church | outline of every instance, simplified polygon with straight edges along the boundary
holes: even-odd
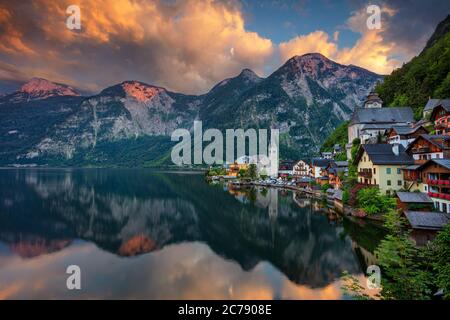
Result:
[[[379,136],[384,134],[385,132],[393,127],[410,126],[414,123],[414,117],[412,107],[404,107],[382,108],[383,102],[376,92],[371,92],[364,102],[363,107],[355,109],[348,127],[348,143],[346,146],[347,156],[350,160],[351,156],[351,149],[353,140],[357,138],[361,139],[361,144],[372,143],[376,143]]]

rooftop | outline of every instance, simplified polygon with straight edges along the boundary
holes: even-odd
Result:
[[[318,167],[324,168],[328,166],[328,164],[333,160],[329,159],[317,158],[313,158],[312,161],[312,165]]]
[[[427,103],[424,108],[424,111],[429,111],[433,110],[436,106],[441,105],[446,106],[450,106],[450,99],[429,99]]]
[[[350,125],[354,124],[385,123],[410,123],[414,122],[414,118],[413,111],[410,107],[397,107],[393,108],[359,108],[354,111],[351,121]]]
[[[364,150],[368,155],[373,164],[378,165],[413,165],[414,163],[413,157],[405,152],[405,148],[401,145],[397,145],[399,153],[396,155],[393,150],[395,145],[389,144],[366,144],[362,145],[355,160],[357,164],[358,163],[363,154],[362,150]]]
[[[418,192],[398,192],[396,193],[401,202],[406,203],[428,203],[432,204],[433,202],[430,197],[426,193]]]
[[[441,230],[445,225],[449,223],[450,219],[450,214],[446,213],[436,212],[412,211],[405,211],[405,215],[413,229],[434,230]]]
[[[450,170],[450,159],[431,159],[429,160],[420,166],[419,166],[418,170],[422,170],[425,167],[433,163],[437,164],[449,170]]]

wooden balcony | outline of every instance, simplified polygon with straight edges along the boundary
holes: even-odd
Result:
[[[359,176],[364,178],[371,179],[372,177],[372,171],[359,171],[358,174]]]

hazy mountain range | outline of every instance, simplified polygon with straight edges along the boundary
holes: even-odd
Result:
[[[171,132],[177,128],[192,128],[194,120],[203,120],[203,128],[279,128],[281,135],[281,154],[283,158],[306,157],[316,153],[324,139],[343,121],[349,118],[354,108],[362,103],[366,96],[384,77],[354,65],[345,66],[332,61],[319,54],[314,53],[293,57],[267,78],[262,78],[247,68],[235,77],[223,80],[205,94],[196,96],[177,93],[137,81],[128,81],[106,88],[98,94],[90,96],[82,96],[73,88],[44,79],[33,78],[17,91],[0,97],[0,164],[5,165],[98,166],[105,165],[146,166],[170,164]]]

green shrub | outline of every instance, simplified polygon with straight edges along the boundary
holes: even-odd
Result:
[[[378,188],[374,187],[369,188],[364,188],[358,191],[357,196],[357,200],[358,206],[362,209],[369,215],[380,213],[384,213],[392,209],[396,209],[396,202],[394,198],[381,194]]]

